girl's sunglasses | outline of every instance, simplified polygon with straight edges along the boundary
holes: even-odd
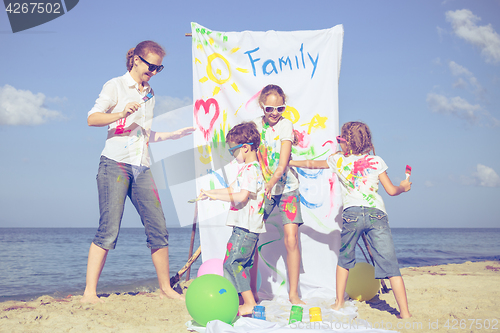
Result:
[[[263,105],[264,109],[264,110],[266,113],[270,113],[276,110],[280,113],[284,112],[286,108],[286,106],[285,104],[280,106],[275,107],[273,106],[269,106]]]
[[[244,143],[244,144],[240,144],[228,149],[229,153],[234,157],[234,154],[235,150],[236,150],[240,148],[245,144],[252,145],[254,143]]]
[[[336,137],[338,144],[339,142],[339,144],[343,142],[344,143],[348,142],[347,141],[347,140],[340,136],[338,136]]]
[[[162,65],[155,65],[148,62],[143,58],[140,56],[138,56],[143,62],[149,66],[148,69],[150,72],[154,72],[156,69],[157,73],[159,73],[163,70],[164,66]]]

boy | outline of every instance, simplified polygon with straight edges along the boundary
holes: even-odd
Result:
[[[260,135],[254,122],[238,124],[227,133],[226,140],[230,147],[229,152],[240,164],[244,163],[237,176],[236,180],[228,188],[211,190],[201,190],[200,199],[220,200],[230,202],[231,206],[227,218],[226,225],[233,227],[233,232],[227,244],[227,249],[224,264],[224,276],[233,283],[237,291],[241,294],[244,303],[239,308],[239,316],[251,314],[256,302],[250,287],[250,269],[253,264],[253,258],[260,233],[266,232],[263,220],[264,206],[263,208],[265,185],[257,157],[257,153],[260,142]]]

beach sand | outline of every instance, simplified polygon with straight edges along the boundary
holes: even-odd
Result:
[[[500,332],[500,261],[488,261],[402,269],[403,277],[406,285],[410,310],[413,316],[410,320],[400,320],[395,317],[397,306],[392,293],[378,295],[369,302],[358,302],[358,319],[365,319],[375,328],[390,329],[401,332]],[[191,319],[183,301],[160,299],[158,293],[141,293],[134,295],[123,293],[103,298],[105,303],[92,305],[79,303],[81,296],[70,296],[60,299],[44,296],[29,302],[11,301],[0,303],[0,332],[82,332],[86,331],[105,332],[188,332],[185,323]],[[183,283],[184,289],[190,283]]]

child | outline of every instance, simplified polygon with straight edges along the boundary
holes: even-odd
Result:
[[[375,277],[379,279],[389,278],[394,294],[400,310],[400,318],[407,318],[411,317],[408,307],[407,298],[404,283],[400,273],[384,203],[381,197],[377,192],[379,180],[389,195],[394,196],[410,190],[411,184],[408,178],[402,181],[399,186],[394,186],[386,173],[387,166],[381,157],[368,155],[371,150],[375,153],[368,126],[360,122],[349,122],[342,126],[341,135],[336,138],[343,151],[332,155],[325,161],[313,160],[291,161],[289,165],[302,168],[323,169],[329,168],[335,172],[342,184],[343,222],[341,237],[341,243],[336,276],[336,289],[337,295],[336,302],[331,307],[335,310],[339,310],[344,304],[344,296],[349,270],[355,266],[355,247],[361,234],[365,233],[373,250],[375,265]]]
[[[238,163],[245,163],[238,173],[236,180],[227,189],[201,190],[200,199],[209,199],[231,202],[231,207],[228,215],[226,224],[233,227],[233,232],[227,244],[227,250],[224,262],[224,276],[231,281],[242,297],[244,302],[239,308],[239,316],[251,314],[254,307],[257,303],[251,290],[249,270],[253,264],[253,259],[260,233],[265,232],[265,226],[263,222],[264,183],[257,157],[257,152],[260,142],[260,135],[254,123],[250,122],[237,125],[228,132],[226,139],[230,147],[229,151],[236,159]]]
[[[264,115],[254,120],[261,135],[261,144],[259,148],[259,159],[266,184],[265,189],[265,203],[264,222],[269,217],[275,206],[279,207],[284,227],[284,240],[287,253],[287,268],[289,283],[289,299],[292,304],[306,304],[299,298],[298,291],[299,273],[301,257],[298,240],[298,227],[303,224],[300,206],[299,181],[294,169],[287,167],[290,159],[292,144],[295,140],[292,122],[282,117],[282,113],[286,110],[286,97],[282,89],[276,85],[268,85],[262,89],[258,102],[263,111]]]

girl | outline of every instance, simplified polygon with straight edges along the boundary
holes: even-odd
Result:
[[[265,189],[265,203],[264,222],[269,217],[275,206],[279,207],[284,227],[284,241],[287,253],[287,268],[289,283],[289,299],[292,304],[306,304],[299,298],[298,291],[299,272],[301,256],[298,241],[298,227],[303,224],[300,207],[299,184],[295,171],[288,167],[291,154],[291,148],[295,138],[292,122],[282,117],[282,113],[286,110],[286,97],[282,89],[276,85],[268,85],[262,89],[258,102],[265,115],[254,120],[261,135],[261,142],[258,153],[264,178],[266,182]],[[257,265],[253,265],[255,271]]]
[[[147,237],[147,245],[151,250],[151,255],[158,277],[161,297],[184,299],[171,288],[169,279],[168,234],[164,215],[153,178],[149,168],[150,162],[148,147],[150,140],[153,142],[180,138],[193,132],[194,128],[189,127],[169,133],[157,133],[150,130],[155,101],[153,91],[148,83],[151,78],[163,69],[162,60],[166,53],[161,46],[151,41],[143,41],[127,52],[127,74],[113,79],[105,84],[94,106],[88,113],[88,126],[108,126],[107,140],[101,156],[97,178],[100,214],[99,228],[89,250],[86,283],[86,287],[81,302],[95,303],[101,302],[96,293],[97,283],[105,263],[108,251],[115,248],[126,198],[128,195],[140,215]]]
[[[331,307],[335,310],[339,310],[344,304],[344,294],[350,269],[355,266],[355,246],[362,233],[366,234],[373,252],[375,264],[375,277],[379,279],[389,278],[390,283],[400,310],[400,318],[411,318],[408,308],[407,298],[404,283],[400,273],[384,203],[381,197],[377,192],[379,181],[388,194],[394,196],[410,190],[411,184],[408,178],[402,181],[399,186],[394,186],[386,173],[387,166],[381,157],[375,156],[374,146],[371,141],[371,134],[368,126],[360,122],[348,122],[342,126],[341,135],[336,138],[342,150],[332,155],[325,161],[314,160],[290,161],[289,165],[302,168],[321,169],[329,168],[336,173],[342,185],[342,199],[344,208],[340,250],[336,276],[336,302]],[[369,155],[369,151],[373,151],[373,155]]]

